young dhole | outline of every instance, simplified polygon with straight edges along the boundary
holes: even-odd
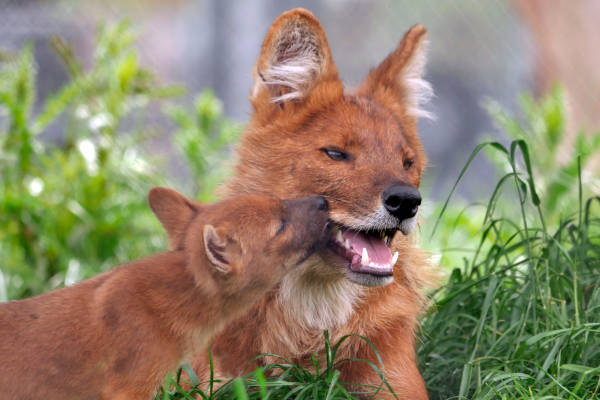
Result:
[[[85,281],[32,298],[0,304],[0,398],[9,400],[50,399],[149,399],[167,374],[204,347],[210,337],[229,321],[237,317],[328,240],[328,206],[326,200],[318,196],[282,201],[271,197],[252,195],[210,205],[199,204],[170,189],[154,187],[149,194],[150,206],[167,232],[172,250],[130,263]]]

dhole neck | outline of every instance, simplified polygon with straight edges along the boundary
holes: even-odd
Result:
[[[159,254],[138,265],[133,265],[131,269],[136,281],[134,295],[140,294],[144,304],[152,314],[160,316],[162,324],[170,326],[176,334],[188,333],[192,330],[208,327],[212,320],[217,319],[220,302],[219,295],[214,289],[214,283],[211,276],[207,271],[203,282],[198,282],[198,278],[187,263],[186,256],[183,251],[172,251]]]

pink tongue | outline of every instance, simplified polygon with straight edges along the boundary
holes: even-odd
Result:
[[[348,239],[352,248],[357,254],[362,255],[363,248],[366,248],[368,253],[369,259],[371,263],[375,263],[381,265],[385,265],[390,263],[392,259],[392,255],[384,240],[378,237],[365,235],[357,231],[349,230],[345,230],[342,232],[344,240]]]

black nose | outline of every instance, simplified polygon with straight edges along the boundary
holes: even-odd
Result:
[[[322,196],[318,196],[316,199],[316,205],[317,209],[325,211],[327,211],[329,208],[327,200]]]
[[[403,220],[415,216],[421,203],[421,196],[418,190],[411,185],[401,183],[397,183],[386,188],[382,194],[382,201],[387,211],[400,220]]]

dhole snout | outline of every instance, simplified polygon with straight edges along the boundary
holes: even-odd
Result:
[[[328,243],[330,234],[329,227],[329,206],[327,200],[321,196],[312,196],[296,199],[283,201],[286,209],[286,221],[296,226],[293,243],[289,248],[301,247],[307,244],[303,242],[307,236],[312,243],[309,247],[305,255],[306,258],[316,251],[324,247]]]
[[[409,218],[413,218],[417,213],[418,207],[421,203],[421,196],[419,191],[414,186],[403,183],[395,183],[384,190],[382,194],[382,203],[388,212],[400,221],[403,221]]]

